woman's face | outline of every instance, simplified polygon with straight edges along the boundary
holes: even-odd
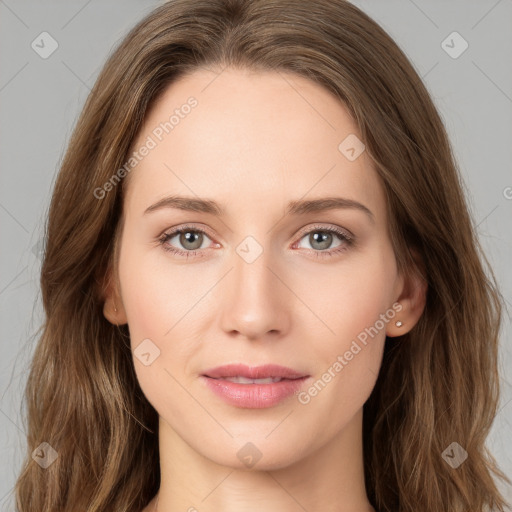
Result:
[[[291,74],[249,72],[228,68],[219,74],[201,69],[171,85],[149,113],[134,146],[139,156],[127,183],[119,264],[121,316],[129,326],[136,373],[144,394],[171,430],[198,453],[217,463],[240,468],[261,457],[259,469],[283,467],[334,441],[356,419],[373,388],[379,371],[386,333],[393,337],[406,330],[395,327],[403,285],[390,242],[384,194],[355,125],[344,106],[319,85]],[[283,370],[268,368],[253,373],[245,368],[211,371],[223,365],[284,366],[295,373],[286,375]],[[289,377],[276,383],[226,380],[232,374],[250,377]],[[182,234],[172,234],[173,230],[186,228]]]

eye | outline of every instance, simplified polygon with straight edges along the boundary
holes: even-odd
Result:
[[[308,251],[316,257],[326,257],[333,256],[347,250],[355,243],[353,235],[337,227],[314,226],[313,229],[303,232],[299,240],[292,247],[297,248],[301,240],[307,237],[307,241],[310,245]],[[201,257],[205,255],[205,249],[204,244],[209,237],[205,231],[196,227],[190,226],[183,226],[168,233],[164,233],[159,239],[160,244],[164,250],[172,253],[180,257]],[[336,237],[341,241],[334,249],[328,250]],[[176,238],[175,243],[180,244],[183,249],[176,247],[169,242]]]
[[[347,250],[354,244],[354,236],[336,227],[328,227],[316,226],[312,229],[309,229],[301,238],[302,241],[305,237],[315,257],[327,257],[336,255]],[[334,249],[328,250],[335,238],[337,238],[342,241]]]
[[[168,251],[177,255],[186,257],[199,255],[202,256],[204,252],[198,249],[205,249],[202,247],[204,240],[208,237],[205,231],[197,228],[184,226],[169,233],[165,233],[160,237],[159,241],[164,250]],[[177,238],[177,242],[185,249],[183,250],[168,244],[173,238]]]

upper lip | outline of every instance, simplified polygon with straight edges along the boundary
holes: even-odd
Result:
[[[266,365],[250,367],[244,364],[230,364],[217,367],[204,371],[202,375],[213,378],[225,378],[241,376],[250,379],[277,378],[296,379],[306,377],[307,375],[287,367],[273,364],[266,364]]]

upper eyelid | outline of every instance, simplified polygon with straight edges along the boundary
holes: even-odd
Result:
[[[340,232],[345,235],[351,239],[356,237],[348,230],[339,226],[330,225],[321,225],[318,223],[313,224],[315,225],[310,226],[306,226],[299,231],[298,236],[309,233],[313,231],[322,231],[322,230],[334,232]]]
[[[210,239],[214,238],[208,229],[202,226],[201,227],[197,226],[185,225],[183,226],[179,226],[175,228],[171,228],[170,230],[165,230],[160,237],[168,236],[169,237],[173,237],[181,232],[187,231],[193,231],[202,232],[209,236]]]

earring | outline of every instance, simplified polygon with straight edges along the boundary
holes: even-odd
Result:
[[[118,311],[116,306],[114,302],[114,311],[117,312]]]
[[[398,327],[400,327],[404,324],[400,321],[396,321],[398,322],[395,322],[395,325]]]

